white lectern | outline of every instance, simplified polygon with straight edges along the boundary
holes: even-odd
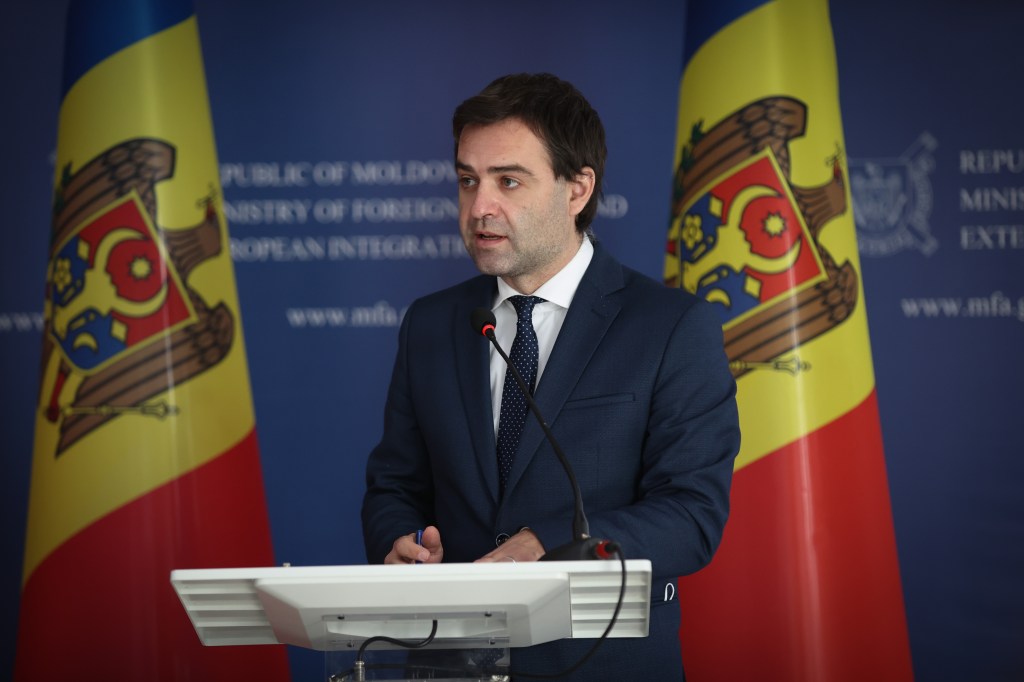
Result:
[[[209,646],[265,644],[289,644],[327,652],[358,649],[370,637],[383,636],[406,640],[422,640],[430,633],[432,622],[437,621],[436,635],[426,649],[473,649],[528,646],[563,638],[597,638],[604,633],[618,604],[623,570],[619,561],[605,561],[396,565],[175,570],[170,574],[172,583],[202,643]],[[626,560],[626,588],[618,618],[608,637],[643,637],[648,635],[652,567],[647,560]],[[379,648],[394,647],[382,641]]]

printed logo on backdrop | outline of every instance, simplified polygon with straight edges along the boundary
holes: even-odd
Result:
[[[221,253],[223,246],[219,219],[209,196],[198,200],[203,219],[190,228],[165,230],[156,225],[156,184],[173,177],[176,151],[172,145],[155,139],[131,139],[112,147],[73,173],[69,164],[55,193],[51,258],[47,278],[43,367],[57,363],[52,384],[43,388],[45,418],[60,426],[56,455],[119,415],[130,413],[165,418],[178,409],[164,401],[149,402],[157,395],[210,369],[224,358],[234,342],[234,315],[223,303],[210,307],[188,281],[195,266]]]
[[[930,176],[935,166],[933,154],[938,142],[926,131],[902,154],[895,158],[849,159],[848,163],[859,252],[865,256],[880,257],[890,256],[905,250],[915,250],[929,257],[939,245],[931,233],[928,221],[933,207],[933,193]]]
[[[753,370],[785,371],[794,374],[811,368],[792,353],[804,343],[830,331],[849,317],[857,302],[858,276],[851,263],[837,264],[819,240],[829,221],[846,212],[845,185],[839,152],[823,161],[823,185],[801,188],[790,183],[789,141],[805,134],[807,104],[793,98],[773,97],[752,102],[705,131],[701,121],[693,126],[676,174],[668,248],[669,262],[677,261],[679,275],[666,277],[667,284],[686,288],[714,304],[722,319],[726,350],[733,374],[739,377]]]

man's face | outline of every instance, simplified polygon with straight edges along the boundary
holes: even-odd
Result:
[[[486,126],[472,125],[465,128],[460,136],[456,164],[459,174],[460,233],[467,249],[478,269],[485,274],[499,276],[521,293],[530,294],[560,270],[576,254],[582,238],[575,229],[575,217],[586,203],[586,198],[580,204],[581,192],[589,199],[587,185],[555,178],[547,151],[540,139],[518,119],[510,119]]]

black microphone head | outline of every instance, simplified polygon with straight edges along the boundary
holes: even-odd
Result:
[[[481,307],[473,310],[471,314],[471,324],[474,331],[486,336],[489,327],[492,331],[496,324],[496,319],[493,311],[488,308]]]

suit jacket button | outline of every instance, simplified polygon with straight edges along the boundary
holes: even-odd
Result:
[[[500,546],[510,538],[508,534],[503,532],[496,536],[495,541],[496,546]]]

